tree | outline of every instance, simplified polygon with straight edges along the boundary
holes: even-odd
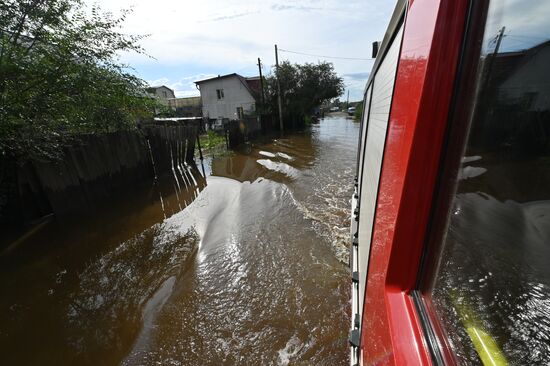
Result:
[[[319,107],[323,103],[340,96],[344,90],[343,79],[337,76],[332,64],[324,62],[316,64],[307,63],[302,65],[298,64],[292,64],[285,60],[274,73],[267,77],[267,101],[272,112],[277,113],[277,97],[276,78],[278,75],[281,86],[281,95],[283,107],[283,116],[285,120],[298,120],[303,121],[304,117],[310,115],[315,107]]]
[[[358,121],[360,121],[361,118],[363,113],[363,101],[356,103],[356,109],[354,115],[354,119]]]
[[[87,10],[80,0],[4,0],[0,4],[0,155],[7,155],[19,158],[51,158],[59,155],[61,143],[78,133],[105,132],[134,127],[137,117],[150,114],[154,101],[145,95],[144,82],[130,73],[128,68],[118,62],[117,54],[122,51],[144,52],[138,43],[142,36],[130,36],[122,34],[119,28],[129,12],[125,11],[118,17],[103,12],[96,5]]]

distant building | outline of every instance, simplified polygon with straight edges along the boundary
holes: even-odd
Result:
[[[168,106],[174,110],[177,117],[202,117],[202,113],[201,96],[196,97],[176,98],[168,99]]]
[[[211,120],[218,119],[223,119],[236,120],[255,113],[260,81],[259,77],[246,78],[240,75],[234,73],[195,82],[199,89],[201,94],[203,116]]]
[[[159,86],[153,86],[146,89],[147,92],[152,96],[160,100],[162,104],[168,105],[168,101],[169,99],[173,99],[175,98],[175,94],[173,90],[163,85]]]

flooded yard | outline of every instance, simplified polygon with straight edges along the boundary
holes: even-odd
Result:
[[[359,125],[343,117],[329,117],[305,131],[270,140],[248,144],[237,151],[207,156],[204,162],[205,177],[191,167],[181,175],[187,178],[182,182],[169,175],[151,187],[136,187],[117,203],[85,218],[52,220],[0,254],[0,353],[4,364],[77,365],[117,365],[346,365],[349,353],[347,338],[350,320],[350,277],[347,265],[347,249],[349,237],[349,201],[352,193]]]

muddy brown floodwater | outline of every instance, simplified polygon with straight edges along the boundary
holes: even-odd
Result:
[[[98,214],[77,218],[53,220],[25,236],[0,254],[0,364],[7,365],[344,365],[348,362],[347,334],[349,327],[349,273],[346,262],[349,219],[349,209],[356,155],[358,125],[342,117],[331,117],[303,132],[245,146],[242,150],[205,159],[206,179],[189,167],[176,164],[180,179],[169,176],[148,187],[137,187]]]

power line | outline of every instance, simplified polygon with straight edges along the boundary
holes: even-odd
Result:
[[[507,34],[506,36],[514,38],[521,38],[532,39],[536,39],[546,41],[550,39],[550,37],[546,37],[522,35],[512,34],[513,35]]]
[[[279,47],[279,51],[282,52],[290,53],[308,56],[325,58],[332,59],[352,60],[361,61],[368,61],[375,60],[372,58],[359,58],[347,57],[329,56],[312,54],[294,51],[287,50],[281,49]]]

